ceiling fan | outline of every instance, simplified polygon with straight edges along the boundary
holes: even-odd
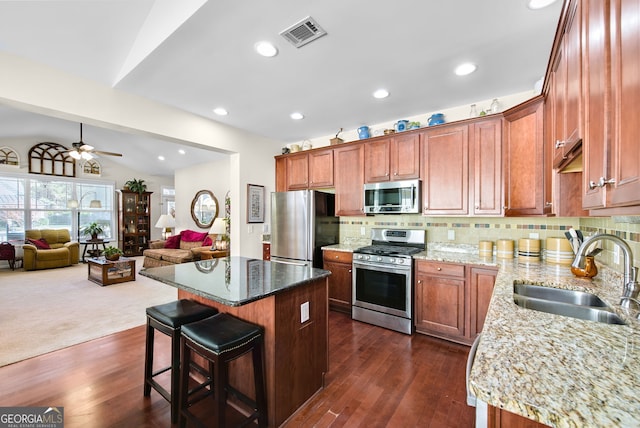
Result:
[[[96,155],[121,156],[123,155],[119,153],[100,151],[96,150],[93,146],[83,143],[83,125],[84,124],[80,123],[80,141],[72,143],[73,149],[69,151],[69,155],[73,158],[77,160],[83,159],[87,160],[91,159]]]

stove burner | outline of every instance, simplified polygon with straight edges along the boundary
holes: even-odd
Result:
[[[422,250],[420,248],[400,246],[390,245],[370,245],[372,246],[363,247],[356,250],[355,252],[363,254],[379,255],[390,256],[409,256],[416,253],[420,252]]]

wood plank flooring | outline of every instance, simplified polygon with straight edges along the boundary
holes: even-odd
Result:
[[[326,376],[325,388],[313,397],[284,426],[289,427],[474,427],[474,409],[466,406],[465,367],[469,348],[418,334],[410,336],[351,320],[347,315],[330,311],[330,369]],[[143,398],[144,326],[129,330],[0,368],[0,406],[64,406],[66,428],[83,427],[171,427],[168,403],[153,390],[150,398]],[[169,361],[169,342],[160,334],[156,334],[156,360],[161,364]]]

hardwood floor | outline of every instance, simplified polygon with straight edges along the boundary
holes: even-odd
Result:
[[[465,367],[469,348],[418,334],[409,336],[351,320],[347,315],[330,311],[330,369],[326,376],[325,389],[319,392],[284,425],[288,427],[474,427],[474,409],[466,406]],[[144,326],[129,330],[0,368],[0,406],[64,406],[65,427],[171,427],[169,404],[153,390],[150,398],[143,398]],[[156,334],[156,359],[160,364],[169,361],[169,343],[162,334]]]

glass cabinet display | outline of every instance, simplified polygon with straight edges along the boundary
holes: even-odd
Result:
[[[150,218],[151,214],[150,210],[151,192],[145,192],[141,193],[124,190],[121,190],[120,213],[120,238],[123,252],[125,256],[133,256],[142,255],[144,250],[149,247],[151,222]]]

